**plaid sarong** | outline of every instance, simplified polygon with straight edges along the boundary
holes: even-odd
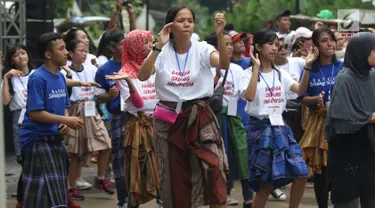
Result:
[[[299,178],[308,178],[308,170],[302,156],[302,150],[296,142],[293,136],[293,134],[290,128],[286,126],[278,126],[280,127],[271,126],[269,119],[260,120],[254,117],[249,117],[249,124],[247,127],[247,140],[249,160],[249,183],[251,188],[255,191],[259,191],[260,183],[273,188],[279,188],[293,182],[294,179]]]
[[[69,166],[68,156],[66,151],[62,144],[63,137],[59,136],[51,136],[47,137],[44,137],[39,140],[22,151],[23,157],[23,191],[24,195],[23,200],[23,208],[54,208],[67,207],[68,187],[68,164]]]

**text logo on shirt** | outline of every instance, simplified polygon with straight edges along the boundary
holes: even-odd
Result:
[[[49,99],[57,99],[62,97],[66,97],[66,93],[64,89],[60,89],[56,90],[52,90],[50,94],[49,92]]]

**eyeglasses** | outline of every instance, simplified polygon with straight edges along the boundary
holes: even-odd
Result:
[[[282,49],[288,49],[288,44],[283,44],[285,45],[279,46],[278,51],[282,51]]]

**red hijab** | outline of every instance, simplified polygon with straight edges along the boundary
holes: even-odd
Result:
[[[152,42],[152,32],[143,30],[133,30],[128,33],[125,38],[122,50],[122,64],[121,71],[126,73],[128,74],[130,78],[137,78],[138,76],[138,71],[140,67],[143,63],[146,57],[144,57],[145,51],[145,42],[148,38],[150,42],[151,40]]]

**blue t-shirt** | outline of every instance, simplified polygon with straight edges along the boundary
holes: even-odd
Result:
[[[325,92],[324,101],[324,103],[328,101],[329,96],[332,96],[335,79],[338,73],[342,70],[344,64],[340,61],[338,61],[338,64],[334,65],[335,64],[321,65],[318,72],[315,72],[311,71],[310,73],[308,87],[307,91],[303,94],[298,97],[298,99],[302,99],[305,96],[319,96],[319,94],[323,91]],[[307,105],[311,109],[315,109],[317,108],[317,104]],[[302,80],[303,71],[301,74],[301,78]]]
[[[101,85],[101,88],[105,90],[107,92],[114,86],[116,86],[116,81],[110,80],[106,80],[105,77],[107,75],[113,75],[114,72],[119,72],[121,68],[121,62],[116,62],[112,60],[109,60],[109,61],[100,67],[98,69],[95,76],[95,82]],[[108,109],[110,113],[119,113],[121,110],[121,103],[120,96],[119,96],[112,98],[111,102],[107,102],[107,109]]]
[[[29,112],[34,111],[44,110],[52,114],[63,116],[65,112],[65,109],[70,107],[70,104],[66,85],[66,81],[62,72],[57,75],[47,71],[44,66],[40,66],[29,78],[28,85],[28,90],[26,110],[25,116],[20,131],[20,140],[21,148],[23,149],[36,142],[43,136],[50,136],[58,134],[58,124],[49,124],[37,122],[30,119]]]
[[[243,57],[243,59],[239,61],[231,60],[231,63],[237,64],[237,65],[241,66],[244,70],[250,67],[251,65],[251,59],[247,57]]]

